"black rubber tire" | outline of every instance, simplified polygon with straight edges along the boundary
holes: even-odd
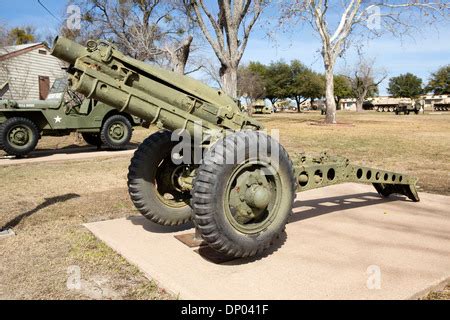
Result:
[[[132,137],[132,126],[129,120],[125,116],[121,115],[115,115],[108,118],[103,124],[100,137],[103,144],[109,148],[115,150],[120,150],[125,148],[129,143]],[[122,139],[117,141],[112,138],[109,133],[110,129],[112,125],[117,124],[115,123],[119,123],[123,125],[126,131]]]
[[[190,206],[190,194],[187,192],[188,199],[185,207],[174,208],[167,205],[160,200],[157,189],[156,181],[158,173],[158,166],[166,159],[171,158],[171,151],[178,142],[171,141],[171,132],[167,131],[161,131],[152,135],[143,142],[135,153],[129,168],[128,181],[129,193],[134,204],[143,216],[155,223],[165,226],[176,226],[185,224],[191,221],[193,217],[192,210]]]
[[[257,143],[256,141],[268,140],[267,157],[259,155],[257,160],[266,161],[274,157],[271,145],[271,138],[260,132],[240,132],[227,137],[219,142],[209,150],[205,156],[203,165],[201,165],[194,183],[192,203],[195,222],[204,240],[215,250],[228,256],[237,257],[251,257],[259,254],[268,249],[284,230],[292,211],[297,186],[292,162],[284,148],[275,142],[279,152],[279,168],[277,172],[281,181],[286,190],[281,193],[280,206],[278,212],[273,216],[273,220],[266,228],[255,233],[244,233],[235,228],[227,217],[224,206],[229,181],[239,164],[223,164],[225,159],[229,159],[226,154],[231,155],[237,150],[245,150],[248,161],[248,143]],[[258,146],[260,149],[262,144],[258,142]],[[224,143],[226,147],[218,147]]]
[[[82,136],[85,142],[90,145],[93,146],[97,147],[101,145],[102,143],[99,134],[91,133],[82,133]]]
[[[15,156],[25,156],[34,151],[38,143],[40,136],[39,130],[35,123],[28,119],[19,117],[8,119],[8,120],[0,126],[0,148],[10,155]],[[11,129],[17,126],[22,126],[27,128],[30,130],[31,136],[28,143],[24,146],[20,147],[11,143],[8,138],[8,135]]]

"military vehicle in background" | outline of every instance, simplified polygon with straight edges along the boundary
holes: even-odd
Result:
[[[90,99],[84,99],[83,96],[69,89],[67,79],[56,79],[46,100],[24,100],[20,101],[10,100],[0,100],[0,148],[10,155],[19,156],[26,156],[35,149],[41,136],[61,136],[68,135],[72,132],[79,132],[88,144],[99,147],[102,143],[109,148],[115,150],[122,149],[129,144],[134,126],[140,125],[141,120],[127,113],[119,111],[103,103]]]
[[[274,103],[274,112],[283,112],[289,110],[289,107],[291,102],[288,100],[279,100]]]
[[[52,54],[70,65],[69,69],[71,88],[122,111],[127,111],[150,123],[154,123],[162,130],[147,138],[136,152],[129,167],[128,182],[130,196],[136,207],[147,219],[163,226],[185,225],[194,220],[198,236],[203,238],[205,243],[220,253],[233,257],[250,257],[259,255],[273,245],[275,240],[281,236],[291,215],[297,192],[350,182],[372,184],[383,198],[395,194],[402,194],[414,201],[420,201],[416,189],[417,179],[403,174],[353,165],[345,158],[328,156],[325,152],[317,158],[301,154],[293,162],[281,144],[263,131],[263,127],[258,121],[244,113],[233,99],[220,90],[215,90],[192,78],[158,68],[124,55],[108,42],[90,40],[85,47],[60,36],[55,41]],[[192,149],[199,149],[198,159],[193,161]],[[178,138],[183,139],[181,145]]]
[[[408,115],[411,113],[418,115],[420,111],[422,108],[420,104],[420,102],[414,102],[413,104],[407,103],[399,103],[399,105],[395,107],[395,114],[398,115],[403,113],[404,115]]]
[[[412,100],[408,98],[402,98],[382,97],[376,97],[369,100],[369,101],[373,107],[373,111],[374,110],[378,112],[395,112],[396,108],[397,107],[401,104],[408,104],[412,105]]]
[[[366,110],[374,110],[378,112],[391,112],[397,114],[408,114],[412,113],[419,114],[420,110],[423,109],[423,104],[421,100],[415,100],[408,98],[379,97],[375,97],[370,99],[364,103],[363,108]]]
[[[434,111],[450,111],[450,97],[448,96],[444,97],[442,97],[442,99],[437,101],[433,101],[432,103],[432,107]]]
[[[267,100],[259,99],[257,100],[251,104],[251,108],[252,108],[254,114],[272,114],[274,108],[271,102]]]

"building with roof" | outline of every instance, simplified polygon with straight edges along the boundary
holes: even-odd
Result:
[[[22,45],[6,47],[0,49],[0,83],[9,82],[9,91],[4,94],[3,98],[10,99],[39,99],[44,100],[46,99],[50,88],[55,79],[59,78],[66,77],[65,70],[61,69],[66,65],[62,61],[50,55],[50,49],[43,43],[34,43]]]

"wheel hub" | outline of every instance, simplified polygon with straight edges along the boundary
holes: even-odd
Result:
[[[176,208],[187,206],[190,198],[190,191],[192,187],[189,183],[189,177],[193,175],[192,171],[189,167],[183,166],[177,166],[173,164],[170,158],[166,158],[162,163],[158,169],[158,173],[156,177],[156,181],[158,196],[165,205]]]
[[[16,145],[21,146],[25,146],[29,141],[29,134],[27,129],[22,127],[17,127],[19,128],[12,129],[10,134],[9,137],[10,142]]]
[[[269,183],[263,171],[258,169],[258,170],[243,173],[237,180],[236,186],[232,192],[230,201],[230,205],[235,209],[234,217],[238,223],[245,224],[253,220],[257,220],[263,217],[266,212],[273,197],[272,191]]]
[[[271,196],[271,192],[265,187],[263,187],[258,185],[254,185],[246,191],[246,202],[250,207],[258,209],[266,209],[268,206],[270,202]]]
[[[113,124],[110,129],[110,136],[112,139],[119,140],[123,138],[125,134],[125,132],[124,128],[121,124],[115,123],[117,124]]]

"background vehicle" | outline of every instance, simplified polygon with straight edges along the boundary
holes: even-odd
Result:
[[[253,112],[256,114],[270,114],[273,112],[273,108],[272,104],[268,101],[260,99],[258,100],[257,100],[252,104]]]
[[[434,112],[435,111],[450,111],[450,97],[445,97],[447,98],[443,98],[441,101],[433,102],[432,104]]]
[[[412,112],[418,115],[421,109],[421,104],[418,102],[414,103],[401,103],[397,106],[395,108],[395,114],[398,115],[402,113],[406,115],[408,115]]]
[[[35,149],[41,136],[63,136],[75,132],[80,132],[87,143],[96,146],[106,145],[109,149],[123,149],[131,140],[133,127],[140,124],[140,119],[119,111],[107,105],[91,99],[85,99],[80,95],[68,89],[67,79],[58,79],[54,83],[47,100],[25,100],[21,101],[7,100],[0,100],[0,148],[10,155],[25,156]]]
[[[391,112],[397,115],[402,113],[407,115],[411,113],[419,114],[420,110],[423,109],[423,100],[415,100],[408,98],[379,97],[376,97],[364,102],[363,108],[366,110],[374,110],[378,112]]]

